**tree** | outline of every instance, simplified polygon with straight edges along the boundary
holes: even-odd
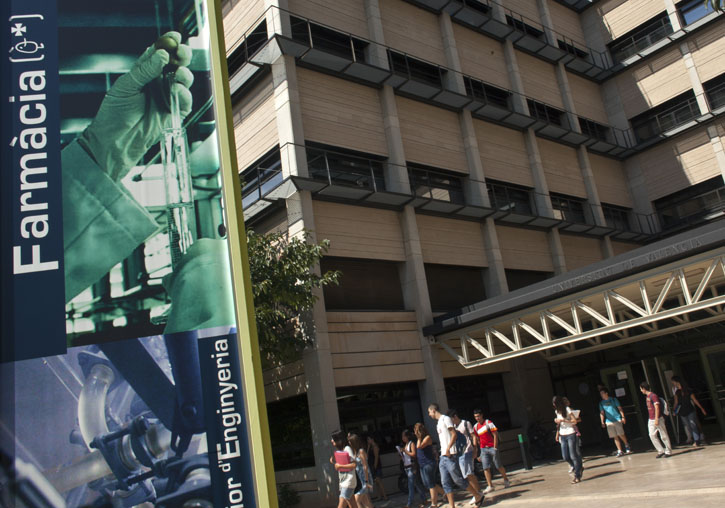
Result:
[[[247,236],[251,278],[255,309],[255,317],[263,364],[268,367],[294,359],[305,346],[310,345],[313,335],[308,317],[317,299],[314,290],[332,283],[337,284],[341,274],[337,271],[330,271],[319,275],[314,269],[329,247],[329,240],[324,240],[318,244],[308,242],[309,238],[289,238],[286,232],[261,234],[248,229]]]

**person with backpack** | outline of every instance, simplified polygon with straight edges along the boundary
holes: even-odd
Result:
[[[697,414],[695,406],[699,408],[703,415],[706,416],[706,412],[690,388],[683,384],[681,379],[677,376],[673,376],[671,380],[675,389],[675,398],[674,402],[675,412],[680,418],[684,426],[692,436],[694,448],[702,445],[703,438],[697,418]]]
[[[672,450],[663,415],[666,413],[665,408],[665,402],[661,399],[651,390],[648,382],[644,381],[640,384],[640,392],[645,395],[648,414],[648,428],[649,436],[657,452],[656,458],[658,459],[663,457],[668,458],[672,455]],[[664,444],[664,448],[660,442],[660,438]],[[659,440],[657,435],[659,432]]]
[[[510,484],[506,471],[500,460],[498,450],[500,441],[496,426],[491,420],[484,418],[482,409],[474,409],[474,417],[477,423],[473,426],[477,444],[480,450],[480,459],[486,480],[488,485],[484,493],[489,493],[495,490],[492,480],[492,474],[490,469],[492,465],[500,472],[504,481],[504,488],[508,488]]]
[[[431,418],[437,421],[437,432],[441,449],[441,454],[439,465],[443,487],[449,504],[449,508],[455,508],[454,492],[455,488],[466,489],[473,495],[476,506],[482,506],[484,499],[484,495],[474,489],[462,478],[456,455],[457,451],[456,443],[457,437],[457,432],[451,418],[441,413],[438,404],[433,403],[428,408],[428,413]]]
[[[477,455],[477,448],[474,441],[474,431],[473,427],[469,421],[461,419],[455,409],[450,409],[447,413],[452,420],[456,428],[457,434],[458,461],[462,476],[476,492],[480,492],[480,487],[478,479],[474,473],[474,460]],[[475,497],[471,499],[471,504],[475,504]]]

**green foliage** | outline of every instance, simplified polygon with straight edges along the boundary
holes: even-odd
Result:
[[[276,233],[258,234],[249,229],[247,237],[251,278],[255,307],[255,315],[263,363],[268,367],[294,359],[305,346],[311,343],[314,331],[309,329],[309,315],[316,300],[315,290],[331,283],[338,283],[340,273],[336,271],[319,275],[313,270],[329,247],[329,240],[324,240],[318,244],[307,242],[308,238],[288,238],[287,233]]]
[[[279,508],[290,508],[299,504],[301,499],[298,493],[288,484],[282,484],[278,486],[278,502]]]

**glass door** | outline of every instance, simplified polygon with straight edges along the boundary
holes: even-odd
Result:
[[[725,435],[725,345],[721,345],[701,349],[702,361],[710,390],[712,404],[720,429],[722,435]]]
[[[629,365],[624,365],[602,369],[600,372],[602,381],[609,391],[610,396],[616,397],[619,401],[622,407],[626,420],[625,431],[629,439],[633,439],[645,436],[647,436],[646,423],[643,419],[640,407],[640,401],[638,385],[642,381],[634,377],[644,377],[641,366],[636,363],[634,369]]]

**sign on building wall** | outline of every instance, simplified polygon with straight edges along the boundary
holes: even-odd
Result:
[[[239,350],[256,351],[253,323],[249,323],[249,302],[235,301],[235,281],[242,283],[239,229],[228,153],[224,98],[212,92],[220,79],[215,47],[216,19],[203,0],[128,1],[111,3],[88,0],[12,0],[2,3],[2,143],[1,200],[2,269],[0,477],[9,479],[12,488],[4,489],[0,504],[38,507],[131,506],[260,507],[260,459],[252,456],[255,434],[250,429],[250,397],[257,401],[257,389]]]

